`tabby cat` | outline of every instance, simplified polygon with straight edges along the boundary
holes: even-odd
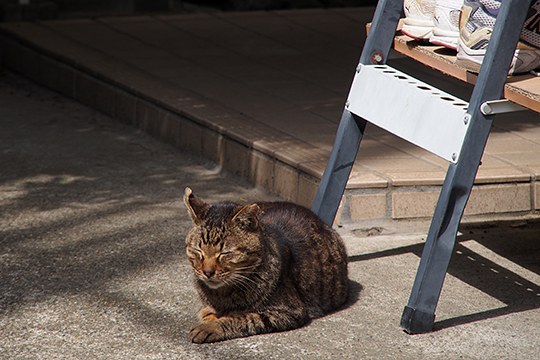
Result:
[[[190,332],[190,339],[196,343],[212,342],[264,333],[294,329],[343,305],[348,296],[347,255],[345,247],[339,235],[309,210],[301,206],[286,202],[265,202],[243,205],[232,202],[221,202],[210,205],[194,195],[190,188],[185,188],[184,201],[194,226],[186,236],[186,252],[195,274],[195,284],[203,305],[199,313],[200,322]]]

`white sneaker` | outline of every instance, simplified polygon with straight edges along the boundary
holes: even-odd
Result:
[[[452,49],[457,50],[457,46],[459,37],[459,20],[462,4],[463,6],[463,0],[436,0],[436,5],[434,11],[434,25],[430,39],[429,39],[431,43],[444,46]]]
[[[458,43],[458,51],[456,59],[456,64],[460,65],[474,72],[478,72],[483,61],[501,3],[501,0],[464,0],[460,22],[460,37]],[[540,31],[539,27],[540,15],[540,1],[536,1],[531,7],[528,13],[521,33],[520,40],[517,45],[509,72],[509,74],[525,73],[540,67]]]
[[[404,6],[405,18],[403,22],[402,33],[412,38],[419,40],[429,40],[431,36],[434,25],[434,13],[436,1],[434,0],[404,0]]]

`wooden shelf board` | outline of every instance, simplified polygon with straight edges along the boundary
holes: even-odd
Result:
[[[455,51],[431,44],[417,41],[398,32],[394,40],[394,50],[416,60],[428,66],[467,83],[474,84],[477,78],[477,74],[470,72],[454,63],[455,57]],[[510,76],[505,86],[504,95],[505,98],[539,113],[540,111],[540,77],[528,74],[524,75]]]

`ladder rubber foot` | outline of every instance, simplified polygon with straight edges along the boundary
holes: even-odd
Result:
[[[401,327],[409,334],[416,334],[427,333],[432,331],[435,318],[435,315],[432,313],[423,312],[413,308],[406,306],[403,312],[401,320]]]

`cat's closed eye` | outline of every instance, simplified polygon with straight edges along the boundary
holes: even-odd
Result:
[[[218,259],[220,261],[229,261],[233,259],[236,255],[235,252],[231,251],[223,251],[219,254]]]
[[[246,253],[242,251],[236,249],[234,250],[223,251],[218,255],[218,260],[220,263],[239,264],[243,263],[249,260],[250,256]]]
[[[188,258],[193,261],[200,261],[204,260],[204,256],[203,252],[199,249],[191,247],[188,247],[186,250]]]

